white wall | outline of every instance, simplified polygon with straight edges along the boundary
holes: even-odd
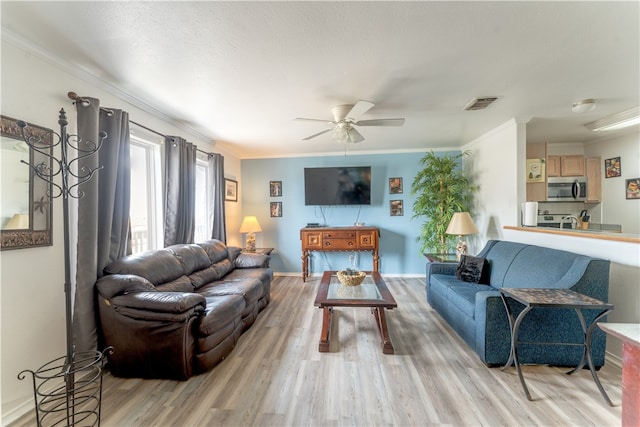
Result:
[[[516,177],[524,173],[525,156],[524,151],[524,141],[519,141],[525,124],[519,124],[514,120],[510,120],[477,139],[465,145],[462,150],[470,150],[472,155],[464,157],[463,166],[466,174],[471,178],[471,182],[478,186],[478,191],[474,197],[474,220],[481,233],[468,239],[471,253],[476,253],[483,247],[488,239],[503,239],[503,225],[516,225],[519,221],[519,210],[520,196],[525,194],[524,179],[521,184]]]
[[[592,143],[585,144],[585,156],[590,157],[600,157],[602,168],[602,200],[601,207],[602,223],[615,224],[622,224],[624,233],[640,234],[640,200],[627,200],[625,190],[625,179],[640,178],[640,133],[636,131],[629,133]],[[605,178],[604,160],[616,157],[621,157],[621,177]]]
[[[475,200],[477,214],[474,219],[481,233],[471,242],[472,246],[470,252],[477,253],[489,239],[502,239],[560,249],[611,260],[610,275],[609,300],[616,308],[608,317],[609,322],[634,323],[640,322],[640,245],[636,244],[578,237],[558,236],[522,231],[503,230],[503,225],[520,226],[519,207],[525,196],[525,156],[526,132],[523,125],[513,120],[508,122],[466,145],[465,149],[472,149],[472,155],[465,160],[465,170],[479,187]],[[617,150],[618,144],[626,145],[629,141],[624,138],[612,141],[610,145],[600,148],[604,151],[597,152],[595,145],[585,149],[585,154],[592,156],[600,155],[603,159],[620,155],[623,159],[623,177],[631,178],[624,170],[624,159],[628,158],[629,173],[635,173],[634,177],[638,177],[638,152],[636,134],[635,151]],[[607,337],[607,351],[615,357],[621,357],[621,345],[619,339]],[[640,201],[626,201],[639,205]],[[629,204],[624,204],[625,209],[629,209]]]
[[[18,381],[17,376],[20,371],[27,369],[35,370],[45,363],[65,353],[64,282],[64,271],[61,205],[60,200],[55,200],[53,206],[53,246],[49,247],[4,251],[0,252],[0,365],[1,389],[0,396],[3,426],[32,408],[33,401],[31,380]],[[123,109],[130,112],[130,119],[164,134],[179,135],[198,145],[201,150],[219,152],[225,156],[225,172],[228,177],[238,178],[240,170],[240,162],[232,153],[155,116],[149,114],[114,95],[98,82],[90,83],[71,73],[63,67],[8,42],[3,37],[1,49],[1,85],[2,99],[1,114],[57,130],[58,112],[62,106],[72,119],[74,107],[66,95],[68,91],[74,91],[81,95],[99,98],[102,105]],[[240,209],[239,203],[227,203],[228,210],[227,218],[232,225]]]

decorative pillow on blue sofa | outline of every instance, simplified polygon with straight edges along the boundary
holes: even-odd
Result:
[[[455,277],[466,282],[481,284],[488,284],[488,264],[485,258],[466,255],[462,255],[455,274]]]

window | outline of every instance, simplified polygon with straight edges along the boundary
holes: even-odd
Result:
[[[137,253],[152,249],[158,249],[163,247],[161,167],[161,142],[152,142],[152,137],[145,139],[138,135],[137,129],[132,129],[130,137],[131,185],[131,201],[130,212],[132,253]]]
[[[212,185],[212,177],[209,176],[208,163],[205,157],[198,153],[198,157],[196,163],[196,183],[195,206],[195,225],[194,242],[202,242],[211,239],[212,217],[212,212],[210,208],[212,201],[212,193],[211,189]]]

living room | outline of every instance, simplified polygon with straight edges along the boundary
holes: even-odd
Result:
[[[289,127],[289,132],[298,136],[287,141],[292,147],[288,154],[268,155],[269,147],[267,143],[244,152],[231,141],[217,140],[185,127],[168,111],[158,112],[159,106],[145,106],[127,97],[123,89],[113,90],[96,76],[77,69],[21,40],[6,36],[3,4],[2,69],[2,114],[57,130],[57,112],[64,107],[74,121],[73,106],[66,94],[71,91],[101,99],[103,105],[127,110],[135,121],[166,135],[182,135],[206,151],[225,155],[225,176],[238,182],[238,202],[225,202],[229,245],[242,246],[244,236],[238,231],[244,215],[257,215],[263,231],[257,234],[257,246],[274,247],[272,266],[276,274],[298,279],[301,271],[299,229],[312,222],[334,225],[349,225],[360,222],[381,227],[381,272],[393,277],[424,278],[425,261],[414,236],[420,221],[412,218],[411,182],[419,167],[418,160],[424,152],[455,153],[465,150],[472,151],[462,166],[480,188],[475,197],[474,221],[481,232],[469,238],[469,253],[477,253],[489,239],[509,240],[545,246],[612,260],[609,301],[617,307],[608,320],[614,322],[638,322],[640,260],[638,244],[587,238],[530,233],[502,228],[521,225],[521,205],[526,199],[525,165],[527,144],[536,130],[520,111],[471,138],[455,141],[443,137],[444,143],[397,150],[393,129],[383,129],[382,148],[375,146],[374,129],[367,133],[372,136],[349,151],[329,140],[327,150],[300,154],[302,144],[316,144],[301,138],[320,130],[292,122],[296,116],[329,117],[334,98],[317,95],[326,106],[325,110],[306,111],[304,103],[296,104],[297,112],[289,117],[290,122],[276,123],[274,127]],[[53,213],[53,246],[1,252],[2,380],[1,394],[3,423],[28,409],[32,397],[29,382],[17,380],[18,371],[35,368],[62,353],[64,348],[63,271],[63,232],[61,208],[56,203]],[[322,210],[304,205],[303,172],[304,167],[365,165],[372,167],[372,181],[376,187],[372,204],[366,208],[334,207]],[[639,177],[637,132],[585,144],[585,153],[606,159],[620,155],[619,143],[636,150],[626,148],[623,171],[626,177]],[[317,274],[328,268],[342,268],[349,262],[346,255],[313,258],[312,273]],[[551,109],[570,109],[575,96],[605,98],[613,95],[582,87],[566,91],[567,105],[554,105]],[[342,102],[355,102],[376,94],[354,86]],[[620,341],[608,338],[607,349],[611,361],[621,357]],[[403,178],[403,193],[389,194],[388,179]],[[269,181],[282,181],[282,196],[275,198],[269,195]],[[638,72],[637,49],[623,53],[628,57],[628,67]],[[403,200],[403,215],[390,215],[390,201]],[[282,217],[271,217],[269,209],[270,202],[282,202]],[[402,102],[398,98],[413,89],[407,87],[386,99],[391,106]],[[640,216],[637,200],[627,200],[624,208]],[[369,269],[371,261],[368,255],[360,254],[358,268]],[[415,79],[440,78],[431,71],[422,70]],[[271,108],[267,99],[258,103],[261,109]],[[640,102],[637,89],[632,97],[637,106]],[[514,395],[520,397],[517,383],[513,381]],[[428,105],[419,112],[427,117]],[[469,96],[483,96],[487,93],[474,93]],[[392,114],[405,115],[400,109]],[[251,127],[240,121],[239,127]]]

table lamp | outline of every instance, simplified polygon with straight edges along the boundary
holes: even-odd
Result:
[[[469,213],[467,212],[459,212],[454,214],[445,233],[460,236],[456,248],[457,259],[460,261],[461,255],[467,255],[467,243],[463,240],[463,236],[471,234],[475,234],[479,232],[474,223]]]
[[[246,216],[244,218],[239,231],[241,233],[246,233],[246,244],[245,251],[250,252],[255,252],[255,235],[254,233],[262,231],[260,226],[255,216]]]

